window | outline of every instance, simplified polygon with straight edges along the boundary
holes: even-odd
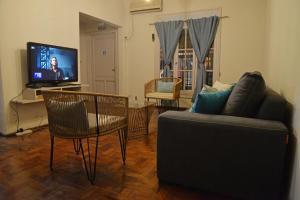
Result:
[[[189,36],[188,29],[186,22],[185,22],[183,30],[180,36],[176,50],[174,56],[173,61],[170,66],[172,77],[178,78],[182,78],[182,91],[191,91],[195,88],[196,78],[196,73],[198,62]],[[205,78],[204,83],[211,86],[216,78],[214,62],[214,53],[215,55],[214,47],[214,43],[210,49],[210,50],[208,55],[205,60],[204,67],[205,65]],[[160,50],[160,70],[164,69],[163,68],[162,53]]]
[[[214,81],[213,79],[214,73],[214,43],[213,43],[206,58],[205,59],[204,65],[205,69],[205,84],[212,86]]]
[[[194,64],[196,61],[196,56],[195,56],[189,36],[188,30],[185,25],[183,30],[180,36],[179,40],[175,54],[174,59],[175,66],[177,66],[176,70],[174,74],[177,77],[182,79],[182,90],[192,90],[193,88],[193,76],[194,76],[193,72]]]

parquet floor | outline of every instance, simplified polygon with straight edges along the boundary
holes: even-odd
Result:
[[[145,136],[138,138],[129,140],[127,144],[126,166],[122,166],[120,147],[117,134],[106,136],[100,138],[100,154],[97,161],[97,173],[95,185],[91,185],[87,179],[82,164],[81,155],[76,155],[73,148],[73,144],[71,140],[56,139],[55,143],[54,164],[54,171],[49,171],[49,154],[50,148],[49,133],[47,127],[28,136],[20,137],[0,137],[0,199],[7,200],[13,199],[22,200],[49,199],[53,200],[74,199],[133,199],[189,199],[212,200],[225,200],[226,198],[178,186],[158,182],[156,175],[156,143],[157,117],[154,116],[151,121],[149,137]]]

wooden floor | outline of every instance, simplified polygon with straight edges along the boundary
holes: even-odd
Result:
[[[189,199],[212,200],[225,200],[226,198],[206,193],[164,183],[159,183],[156,174],[156,139],[157,121],[155,116],[151,121],[149,137],[145,136],[129,140],[127,144],[127,155],[126,166],[123,166],[121,160],[120,145],[116,134],[105,136],[100,138],[100,154],[97,161],[97,173],[95,185],[91,185],[87,179],[83,168],[81,156],[75,154],[72,141],[59,139],[55,140],[54,167],[54,171],[49,171],[49,154],[50,148],[49,133],[47,128],[38,131],[29,136],[19,137],[0,137],[0,199],[19,199],[23,200],[28,199],[32,200],[37,199],[127,199]]]

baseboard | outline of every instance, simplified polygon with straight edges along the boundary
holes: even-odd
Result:
[[[48,123],[43,123],[45,124],[41,124],[40,126],[31,127],[27,127],[23,130],[29,130],[29,129],[33,131],[31,132],[35,132],[48,126]],[[8,132],[4,133],[6,132],[1,132],[1,135],[7,137],[12,136],[16,136],[16,133],[18,132],[14,131],[9,131],[11,132]]]
[[[1,134],[0,132],[1,136],[8,137],[15,136],[16,133],[14,132],[10,132],[4,133],[6,132],[1,132]]]

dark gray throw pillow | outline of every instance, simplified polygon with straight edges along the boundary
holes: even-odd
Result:
[[[226,103],[224,108],[222,114],[227,115],[245,117],[252,117],[256,114],[261,102],[265,95],[266,87],[265,82],[260,72],[248,72],[243,75],[235,86]]]
[[[287,108],[287,101],[280,95],[274,91],[270,89],[267,89],[266,96],[263,101],[256,116],[256,118],[268,120],[280,121],[284,123],[285,123]]]

